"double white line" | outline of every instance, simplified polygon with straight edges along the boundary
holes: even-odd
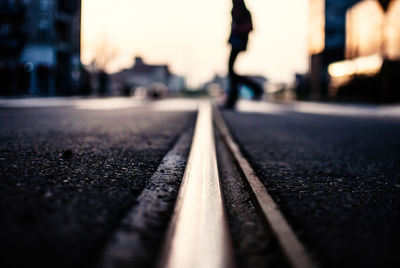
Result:
[[[160,266],[174,268],[190,268],[203,267],[212,268],[233,267],[232,244],[230,239],[219,179],[214,139],[214,134],[212,120],[212,108],[210,102],[204,102],[200,104],[198,117],[193,141],[191,151],[179,194],[173,218],[170,227],[162,261]]]
[[[213,268],[234,267],[232,244],[230,238],[218,172],[214,138],[212,106],[210,102],[202,102],[200,106],[194,137],[188,163],[179,194],[174,214],[169,230],[160,265],[161,267],[178,268]],[[225,124],[219,112],[215,110],[215,118],[216,124],[221,132],[227,145],[243,173],[244,177],[251,189],[256,204],[260,209],[263,216],[268,222],[288,262],[294,268],[312,268],[317,267],[311,259],[277,206],[264,187],[247,161],[241,153],[237,144],[233,141]]]

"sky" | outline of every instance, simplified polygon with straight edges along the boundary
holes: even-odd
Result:
[[[223,76],[227,71],[227,64],[230,48],[227,42],[229,37],[231,20],[230,13],[232,5],[230,0],[82,0],[82,60],[84,64],[89,64],[100,43],[111,49],[118,52],[113,60],[108,66],[108,72],[114,72],[132,65],[135,56],[142,56],[146,62],[152,64],[168,64],[173,72],[186,77],[189,85],[196,86],[212,78],[217,73]],[[306,72],[308,68],[307,51],[308,5],[309,0],[246,0],[246,4],[252,13],[254,30],[251,34],[247,52],[241,54],[237,61],[236,70],[240,73],[247,74],[262,75],[276,82],[292,82],[295,72]]]

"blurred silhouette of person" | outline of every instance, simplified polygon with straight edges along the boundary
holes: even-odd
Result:
[[[262,87],[247,77],[237,74],[234,70],[234,65],[239,53],[247,49],[248,38],[249,34],[253,29],[251,14],[247,8],[243,0],[233,0],[232,21],[231,33],[228,41],[231,46],[231,51],[228,64],[229,80],[229,95],[225,105],[226,108],[233,109],[239,96],[239,86],[244,84],[254,91],[254,99],[261,99],[263,91]]]

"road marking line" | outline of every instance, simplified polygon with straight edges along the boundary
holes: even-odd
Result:
[[[256,200],[257,204],[260,208],[263,215],[269,224],[278,241],[281,248],[288,261],[293,268],[312,268],[317,267],[316,265],[308,254],[305,248],[301,243],[279,209],[279,208],[268,193],[266,189],[257,176],[247,160],[243,156],[238,145],[234,142],[226,125],[221,115],[216,107],[214,107],[214,117],[215,123],[219,129],[228,147],[232,153],[243,173],[247,181]]]
[[[160,265],[162,267],[178,268],[197,267],[211,268],[234,267],[232,248],[224,207],[218,172],[214,136],[212,118],[212,108],[209,100],[200,104],[194,137],[188,162],[176,205],[174,215],[172,219]]]
[[[152,176],[143,191],[137,199],[138,204],[132,207],[122,220],[118,228],[113,234],[104,250],[98,265],[99,268],[130,267],[141,266],[143,260],[147,260],[151,256],[156,255],[152,252],[153,246],[148,243],[149,237],[143,235],[150,227],[158,231],[160,227],[164,228],[163,221],[166,214],[170,214],[173,209],[173,202],[171,200],[175,198],[179,190],[179,185],[175,187],[175,183],[181,180],[187,161],[187,157],[191,142],[193,133],[192,128],[183,133],[173,147],[163,158],[155,173]]]

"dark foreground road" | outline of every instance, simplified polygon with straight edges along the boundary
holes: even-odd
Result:
[[[400,120],[395,118],[341,116],[298,113],[291,111],[278,111],[265,109],[264,113],[254,113],[224,112],[223,114],[235,137],[260,178],[302,240],[322,267],[400,267]]]
[[[0,267],[99,267],[154,267],[160,260],[161,253],[167,252],[175,236],[168,231],[168,224],[180,222],[171,218],[185,169],[192,165],[185,177],[187,185],[201,175],[216,188],[220,181],[221,191],[207,190],[203,196],[199,185],[180,203],[192,204],[186,211],[207,216],[191,223],[187,235],[199,230],[222,230],[226,236],[224,244],[228,257],[221,262],[236,263],[238,268],[287,267],[291,264],[276,232],[276,223],[268,225],[245,180],[249,176],[238,162],[221,128],[215,131],[216,160],[214,154],[210,107],[202,105],[203,119],[198,134],[193,137],[198,101],[180,100],[150,102],[113,98],[109,99],[36,99],[0,100]],[[400,267],[400,126],[400,109],[393,107],[379,108],[317,104],[303,104],[281,105],[241,102],[239,111],[222,111],[223,116],[241,150],[262,182],[260,188],[264,185],[301,241],[320,267]],[[222,192],[225,206],[200,208]],[[198,142],[196,158],[186,165],[192,138]],[[180,243],[178,253],[198,259],[185,243]],[[218,220],[224,227],[207,223],[216,215],[223,216],[225,207],[227,218]],[[189,246],[196,248],[196,241],[202,241],[205,247],[215,245],[197,236]],[[204,165],[206,155],[219,162]],[[221,257],[215,247],[207,256]],[[203,257],[202,263],[207,263],[207,257]]]
[[[113,232],[128,209],[135,205],[135,201],[156,169],[163,157],[177,140],[183,131],[194,126],[196,112],[154,111],[145,107],[113,110],[102,110],[100,105],[99,110],[82,110],[72,107],[0,108],[0,267],[93,267],[111,233]],[[160,241],[153,241],[156,246]],[[184,166],[180,170],[183,175]]]

